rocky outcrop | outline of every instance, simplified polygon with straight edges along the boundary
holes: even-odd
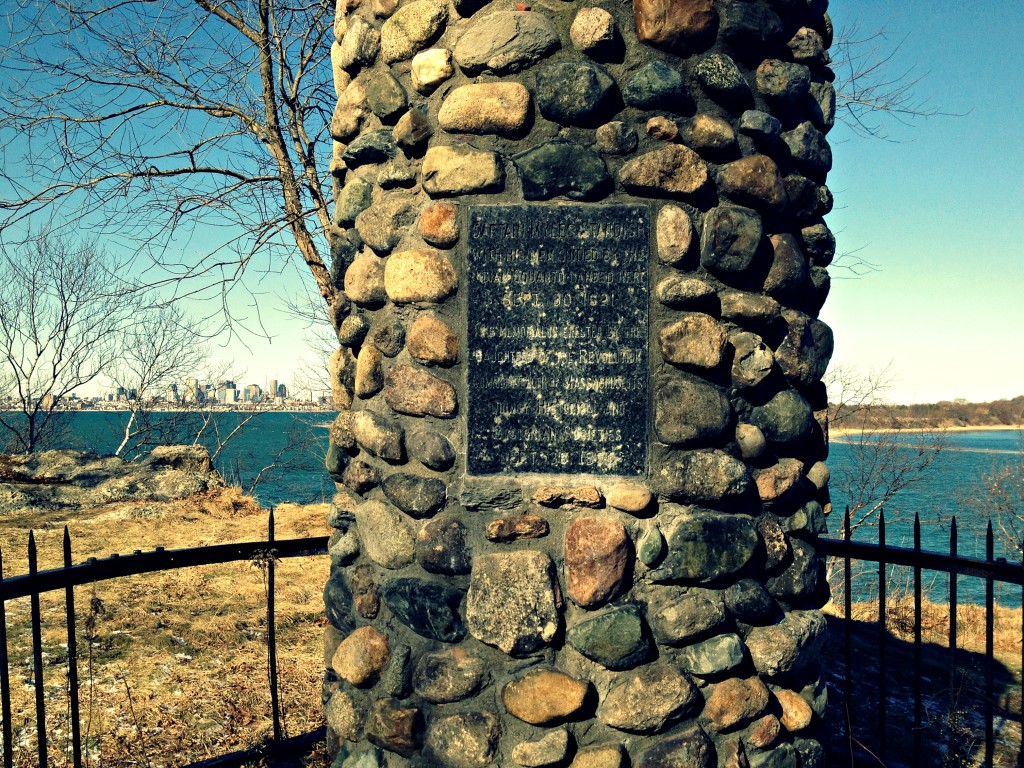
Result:
[[[161,446],[132,463],[117,457],[102,457],[92,453],[66,450],[49,450],[30,454],[0,455],[0,516],[33,510],[85,509],[120,502],[164,502],[189,497],[226,484],[213,467],[209,452],[201,446]]]

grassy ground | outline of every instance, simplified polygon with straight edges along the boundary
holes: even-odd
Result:
[[[176,766],[258,744],[272,733],[268,680],[264,570],[248,562],[192,568],[108,581],[75,590],[79,640],[82,727],[86,742],[85,763],[92,766]],[[85,510],[70,523],[74,561],[160,546],[175,548],[265,538],[267,514],[236,489],[226,489],[181,502],[124,504]],[[286,733],[293,735],[315,730],[322,724],[321,687],[323,613],[321,591],[327,577],[328,559],[323,557],[282,560],[277,565],[276,609],[281,703]],[[44,682],[51,766],[67,765],[69,727],[63,593],[43,595]],[[36,765],[34,686],[30,653],[29,607],[27,599],[7,603],[16,766]],[[29,528],[35,529],[41,569],[61,565],[63,521],[40,514],[4,521],[0,534],[6,576],[27,571],[26,541]],[[325,534],[326,506],[281,505],[275,512],[278,539]]]
[[[75,590],[79,629],[82,720],[87,746],[87,766],[177,766],[258,744],[272,734],[267,669],[264,573],[258,566],[242,563],[187,569],[111,581]],[[923,620],[922,686],[925,704],[924,755],[913,755],[913,604],[905,596],[889,604],[886,677],[889,720],[886,736],[888,766],[980,766],[984,741],[984,610],[964,604],[958,610],[959,652],[954,668],[947,645],[949,606],[925,602]],[[266,535],[266,513],[234,488],[180,502],[99,507],[77,513],[71,525],[74,561],[160,546],[169,548],[260,539]],[[327,557],[282,560],[277,567],[277,614],[281,702],[287,734],[311,732],[323,723],[320,696],[323,615],[321,593],[328,571]],[[830,681],[830,747],[833,765],[881,765],[878,726],[877,604],[857,603],[850,624],[854,663],[851,706],[844,702],[844,621],[830,605],[830,642],[825,662]],[[1021,610],[997,608],[995,639],[996,766],[1015,766],[1021,739]],[[69,729],[63,596],[55,593],[43,597],[45,666],[44,677],[51,766],[67,766]],[[34,696],[27,599],[8,603],[16,766],[36,766]],[[40,568],[60,566],[64,520],[39,513],[2,521],[0,539],[7,576],[27,570],[25,543],[30,528],[36,530]],[[283,505],[276,510],[277,536],[287,538],[325,534],[326,507]],[[324,766],[322,750],[294,764]]]
[[[844,698],[846,677],[844,643],[846,624],[842,617],[842,606],[827,605],[830,636],[825,662],[830,684],[830,718],[832,765],[940,767],[984,765],[985,735],[985,611],[982,606],[960,605],[957,612],[958,650],[954,661],[948,642],[950,615],[948,604],[925,601],[922,607],[921,685],[923,709],[922,743],[924,754],[914,754],[914,601],[906,595],[888,603],[885,678],[888,721],[885,733],[884,761],[879,721],[878,602],[854,604],[850,626],[852,653],[852,685],[849,705]],[[992,705],[995,716],[993,765],[1002,768],[1017,766],[1021,747],[1021,670],[1022,610],[996,606],[994,613],[994,693]]]

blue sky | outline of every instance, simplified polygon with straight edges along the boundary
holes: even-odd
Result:
[[[988,400],[1024,394],[1024,248],[1021,244],[1024,167],[1024,102],[1020,85],[1024,70],[1024,7],[1014,0],[891,4],[874,0],[833,0],[830,11],[838,31],[855,27],[860,37],[885,29],[884,51],[900,46],[887,72],[921,78],[912,95],[928,107],[957,115],[914,120],[909,127],[892,120],[883,123],[890,140],[860,136],[840,124],[830,134],[836,164],[829,180],[837,206],[827,220],[837,235],[840,251],[852,251],[878,269],[860,277],[834,266],[832,292],[821,315],[836,331],[835,363],[866,371],[888,367],[892,379],[887,398],[895,402],[931,402],[946,399]],[[270,341],[248,336],[246,347],[234,341],[217,355],[235,363],[246,383],[272,377],[291,383],[299,358],[316,358],[304,348],[302,324],[272,308],[262,314],[265,329],[274,337]],[[286,267],[283,275],[271,277],[252,289],[274,291],[285,285],[298,286],[306,277]]]
[[[958,115],[915,120],[910,128],[889,121],[890,141],[860,137],[840,124],[829,135],[836,163],[828,181],[836,199],[836,210],[827,218],[842,251],[855,251],[880,269],[857,279],[844,278],[843,269],[833,269],[833,287],[822,316],[834,329],[836,338],[835,362],[866,370],[889,366],[893,379],[889,399],[896,402],[931,402],[946,399],[988,400],[1024,394],[1024,247],[1020,233],[1024,222],[1024,101],[1021,97],[1021,79],[1024,74],[1024,7],[1016,2],[938,2],[893,4],[871,0],[833,0],[830,11],[837,29],[856,25],[862,35],[884,26],[891,45],[904,41],[891,66],[895,74],[911,69],[921,79],[914,93],[933,107]]]

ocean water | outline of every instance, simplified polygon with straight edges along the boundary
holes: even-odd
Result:
[[[327,447],[328,427],[336,414],[332,412],[257,412],[232,435],[228,437],[249,414],[234,412],[218,413],[199,439],[212,453],[223,443],[220,453],[214,460],[216,468],[226,480],[248,489],[264,469],[254,493],[265,508],[284,502],[311,503],[330,500],[334,487],[324,468],[323,460]],[[128,414],[114,411],[82,411],[68,414],[68,427],[61,446],[105,454],[114,453],[121,441]],[[202,424],[194,421],[178,426],[177,442],[190,443]]]
[[[913,514],[921,516],[923,548],[948,553],[950,520],[957,517],[960,555],[984,557],[985,525],[994,511],[985,507],[982,485],[985,474],[1009,465],[1024,472],[1024,437],[1016,430],[947,433],[943,450],[918,480],[900,491],[885,505],[888,544],[911,547]],[[275,463],[279,466],[265,471],[254,493],[263,506],[271,507],[285,501],[308,503],[330,500],[334,488],[323,467],[329,425],[335,414],[330,412],[268,412],[255,414],[224,446],[214,463],[227,480],[247,488],[263,468]],[[83,412],[70,414],[67,446],[110,454],[120,442],[126,414],[115,412]],[[841,535],[842,511],[848,502],[842,493],[839,475],[856,470],[859,449],[844,437],[832,441],[828,463],[833,474],[832,495],[834,510],[828,521],[831,536]],[[229,434],[244,416],[238,413],[222,413],[201,441],[214,450],[218,438]],[[926,438],[913,434],[882,438],[893,444],[895,463],[913,455],[915,445]],[[963,598],[981,601],[983,585],[972,579],[960,579]],[[1020,589],[1002,587],[999,600],[1007,604],[1020,605]],[[877,541],[877,527],[867,525],[855,533],[854,539]],[[933,599],[946,599],[945,575],[934,578]],[[996,538],[996,556],[1009,554]]]
[[[986,525],[991,517],[994,524],[996,511],[987,505],[985,497],[985,477],[1008,466],[1024,476],[1024,438],[1019,430],[1009,430],[951,432],[943,434],[944,448],[917,481],[898,492],[885,506],[887,544],[906,547],[913,547],[913,519],[916,513],[921,519],[922,549],[948,553],[950,545],[950,522],[955,516],[958,530],[958,554],[984,558]],[[848,500],[841,491],[843,472],[857,472],[857,463],[883,455],[886,449],[869,450],[861,457],[855,441],[837,437],[831,444],[828,463],[833,475],[831,490],[834,511],[828,522],[831,536],[841,536],[842,514]],[[892,444],[895,466],[912,458],[917,445],[928,439],[914,433],[880,438]],[[984,602],[984,581],[961,576],[959,590],[961,601]],[[943,574],[923,577],[932,600],[948,600],[948,577]],[[1014,607],[1021,605],[1021,588],[996,584],[996,599],[1002,604]],[[1019,553],[1014,554],[1000,538],[996,527],[995,556],[1019,561]],[[877,541],[878,526],[865,526],[854,533],[854,540]],[[860,580],[857,591],[864,598],[877,588],[877,578],[866,576]],[[894,582],[907,587],[910,569],[892,569]]]

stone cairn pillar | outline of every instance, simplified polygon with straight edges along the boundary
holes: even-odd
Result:
[[[334,311],[340,345],[329,366],[338,409],[326,465],[339,490],[330,510],[332,569],[326,589],[324,704],[336,766],[546,766],[668,768],[820,766],[825,758],[817,734],[826,701],[819,661],[827,587],[815,545],[828,509],[824,373],[832,352],[832,331],[816,318],[827,293],[835,241],[822,219],[832,205],[826,182],[835,99],[827,51],[832,31],[823,0],[527,0],[340,0],[331,57],[338,100],[331,124],[336,207],[332,247],[334,278],[344,294]]]

